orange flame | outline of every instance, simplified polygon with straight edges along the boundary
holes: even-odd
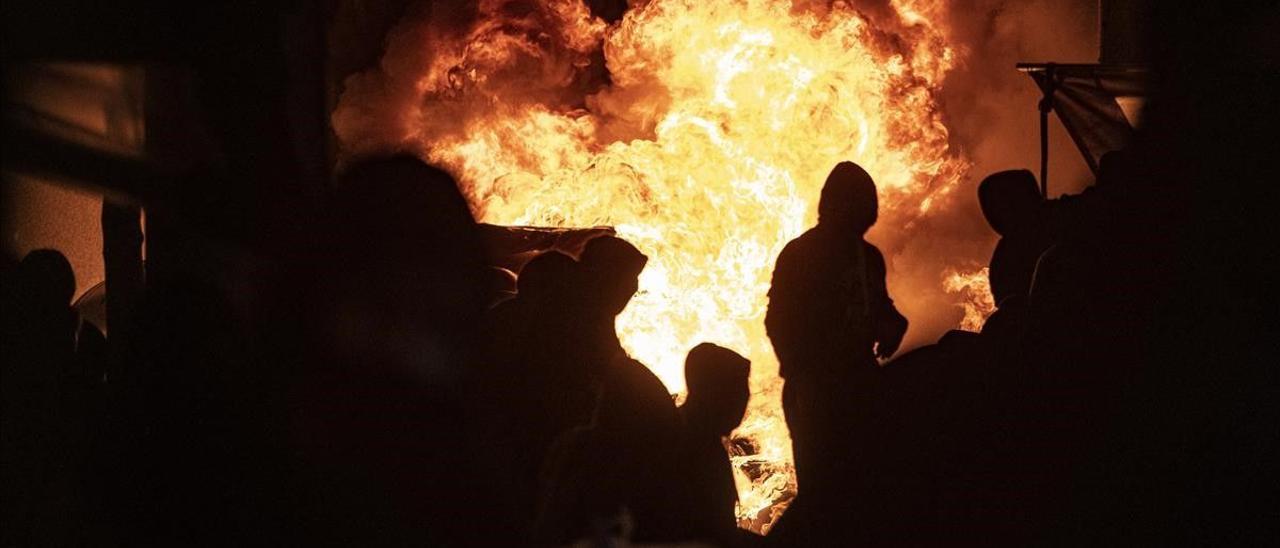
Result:
[[[995,310],[994,298],[991,292],[988,267],[983,267],[977,270],[967,272],[956,270],[948,270],[944,277],[943,286],[948,293],[957,294],[961,299],[960,304],[964,310],[964,316],[960,324],[962,330],[976,332],[980,331],[986,320]]]
[[[516,9],[503,0],[484,0],[474,23],[465,32],[433,26],[422,37],[421,47],[431,49],[418,85],[418,109],[405,115],[400,143],[456,174],[480,219],[497,224],[578,227],[610,225],[650,257],[635,297],[616,323],[626,351],[652,369],[674,394],[685,390],[681,365],[687,350],[708,340],[734,349],[752,359],[752,398],[746,418],[734,435],[755,452],[732,456],[739,493],[738,514],[743,526],[764,533],[796,490],[789,437],[781,411],[777,363],[762,323],[773,264],[782,247],[816,221],[816,201],[827,172],[842,159],[856,161],[875,177],[881,194],[880,232],[904,228],[959,182],[969,164],[951,151],[934,96],[957,56],[934,21],[940,8],[923,1],[893,0],[872,19],[844,2],[804,4],[761,0],[654,0],[631,10],[614,26],[593,17],[580,0],[550,0]],[[340,106],[333,123],[344,144],[358,145],[365,138],[350,109]],[[576,91],[598,63],[601,49],[611,82],[591,93]],[[407,70],[384,64],[383,71]]]

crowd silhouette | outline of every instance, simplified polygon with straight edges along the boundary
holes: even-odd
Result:
[[[63,254],[44,248],[3,264],[3,545],[211,545],[536,546],[700,543],[713,546],[854,546],[1256,543],[1269,539],[1274,506],[1244,502],[1272,483],[1269,398],[1274,379],[1237,352],[1265,338],[1253,291],[1271,287],[1263,269],[1225,267],[1257,251],[1220,232],[1253,205],[1236,191],[1224,190],[1224,204],[1203,198],[1201,184],[1258,178],[1248,145],[1205,143],[1194,130],[1262,129],[1225,104],[1191,120],[1184,116],[1207,96],[1204,63],[1172,72],[1134,145],[1104,156],[1094,185],[1076,195],[1045,198],[1029,170],[998,171],[976,185],[979,208],[998,239],[988,267],[996,310],[978,333],[951,331],[932,344],[898,353],[909,320],[893,306],[884,256],[863,238],[878,213],[876,182],[852,161],[835,164],[820,195],[818,224],[787,245],[775,263],[765,324],[780,363],[785,417],[793,442],[799,493],[767,537],[738,529],[733,471],[724,442],[746,412],[750,361],[710,340],[689,350],[685,367],[688,396],[679,407],[660,380],[621,346],[614,323],[635,294],[648,256],[607,230],[570,248],[545,250],[499,267],[454,178],[410,154],[366,157],[344,166],[336,186],[316,205],[281,220],[245,260],[227,258],[216,268],[173,260],[175,251],[209,236],[202,224],[155,248],[169,268],[150,269],[128,325],[103,332],[72,308],[76,278]],[[1167,69],[1202,54],[1187,45],[1157,59]],[[154,225],[182,226],[181,216],[159,208]],[[1201,296],[1198,274],[1216,279]],[[1197,25],[1238,24],[1224,16]]]
[[[819,224],[786,246],[776,262],[765,323],[785,379],[783,406],[795,453],[799,493],[772,535],[761,540],[736,528],[734,481],[724,441],[746,412],[750,362],[732,351],[707,342],[690,350],[686,367],[688,398],[679,408],[655,375],[623,350],[613,324],[636,291],[647,257],[616,235],[595,236],[573,256],[554,249],[537,254],[520,268],[514,295],[486,264],[483,241],[451,176],[408,155],[376,158],[353,165],[297,250],[278,308],[263,325],[282,326],[266,346],[232,320],[232,304],[214,288],[180,279],[152,290],[141,311],[140,336],[117,374],[107,374],[104,336],[70,307],[75,278],[61,253],[39,249],[8,269],[5,345],[17,364],[6,376],[6,471],[25,512],[7,516],[24,527],[12,539],[62,538],[58,518],[105,502],[140,534],[177,543],[239,540],[245,530],[349,544],[529,542],[550,545],[624,538],[637,542],[701,541],[714,545],[943,544],[956,539],[1000,538],[1032,543],[1071,494],[1067,470],[1080,450],[1101,442],[1092,426],[1109,412],[1127,379],[1113,367],[1097,365],[1096,347],[1124,354],[1123,326],[1152,317],[1137,289],[1151,280],[1098,276],[1123,229],[1106,226],[1143,185],[1117,151],[1107,158],[1098,185],[1079,196],[1045,200],[1028,170],[997,172],[977,185],[981,209],[999,238],[989,265],[997,310],[980,334],[956,332],[892,360],[908,324],[886,291],[884,257],[863,236],[878,216],[875,182],[851,161],[835,165],[820,194]],[[84,481],[107,482],[104,501],[77,500]],[[115,462],[76,462],[89,454]]]

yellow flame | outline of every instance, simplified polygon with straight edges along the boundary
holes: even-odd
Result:
[[[988,267],[984,267],[971,271],[962,271],[950,269],[944,274],[943,289],[949,293],[956,294],[961,298],[960,304],[964,310],[964,316],[960,324],[962,330],[977,332],[981,330],[986,320],[995,310],[994,298],[991,292]]]
[[[827,173],[838,161],[854,160],[875,177],[881,193],[881,231],[901,228],[929,208],[929,196],[952,189],[968,165],[948,149],[946,132],[933,97],[956,56],[932,21],[935,9],[919,1],[893,1],[900,40],[889,40],[855,9],[842,2],[813,8],[776,1],[652,0],[611,27],[592,17],[580,0],[550,0],[533,15],[512,15],[496,0],[480,2],[481,19],[466,33],[437,35],[428,72],[417,84],[424,100],[407,125],[416,129],[404,138],[429,160],[457,175],[479,218],[498,224],[579,227],[610,225],[650,257],[638,293],[616,323],[626,350],[653,370],[674,394],[684,391],[682,367],[685,353],[699,342],[712,340],[752,359],[752,402],[734,437],[751,441],[755,453],[733,456],[740,500],[738,512],[744,526],[763,533],[796,491],[789,438],[780,407],[781,379],[762,321],[774,261],[784,245],[816,221],[816,199]],[[611,84],[577,103],[562,97],[595,48],[602,46]]]

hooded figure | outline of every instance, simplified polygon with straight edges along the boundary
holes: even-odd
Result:
[[[879,250],[862,238],[876,220],[878,206],[875,184],[865,170],[850,162],[841,162],[831,171],[821,194],[818,225],[788,244],[780,254],[774,271],[765,326],[780,362],[780,375],[785,378],[783,407],[792,438],[799,492],[797,499],[807,515],[795,518],[820,525],[849,512],[854,479],[864,476],[859,451],[866,451],[866,443],[858,444],[859,420],[867,415],[861,407],[878,384],[880,371],[875,358],[888,358],[897,350],[908,322],[895,308],[885,287],[886,265]]]
[[[805,375],[851,363],[874,363],[874,357],[887,358],[895,352],[908,323],[897,311],[887,293],[885,283],[886,267],[880,251],[862,238],[876,220],[878,207],[875,183],[862,168],[851,162],[842,162],[832,170],[821,193],[818,225],[788,244],[780,254],[774,271],[766,327],[781,362],[780,374],[787,379],[794,373]]]
[[[480,320],[485,306],[484,249],[467,204],[452,176],[409,155],[370,158],[348,168],[327,204],[304,289],[316,309],[306,316],[299,361],[289,374],[288,411],[290,453],[306,487],[302,512],[315,527],[308,534],[332,543],[405,544],[456,544],[466,536],[476,535],[474,514],[493,515],[494,498],[480,489],[471,449],[463,380],[480,345]],[[485,535],[498,535],[497,519],[487,519]]]
[[[548,452],[559,435],[588,421],[596,405],[600,367],[582,343],[582,322],[579,303],[581,265],[571,257],[555,250],[539,254],[522,267],[516,282],[517,294],[490,311],[488,321],[490,348],[478,367],[475,386],[480,392],[472,398],[472,408],[483,421],[483,441],[494,488],[503,490],[523,531],[531,528],[538,503],[540,477]]]
[[[687,539],[708,542],[719,547],[740,544],[740,532],[736,525],[735,508],[738,501],[731,463],[723,441],[740,423],[745,413],[750,395],[749,385],[750,361],[731,350],[709,343],[701,343],[689,352],[685,366],[685,376],[688,393],[686,401],[680,408],[683,421],[682,458],[682,471],[687,494],[681,502],[680,512],[688,521]]]
[[[602,236],[588,242],[581,255],[582,276],[579,283],[583,354],[600,376],[600,399],[591,425],[568,433],[556,445],[548,458],[547,483],[535,536],[547,543],[562,544],[600,533],[597,529],[625,514],[634,526],[633,541],[648,542],[680,540],[680,518],[671,511],[679,497],[677,446],[680,418],[665,385],[645,366],[627,355],[615,333],[616,318],[637,291],[639,275],[648,259],[636,248],[618,237]]]
[[[1011,170],[992,174],[980,183],[978,191],[979,202],[983,213],[993,230],[1001,236],[995,247],[989,266],[990,285],[994,300],[999,305],[1012,297],[1025,296],[1029,290],[1037,260],[1052,242],[1040,221],[1040,212],[1044,202],[1038,190],[1034,176],[1028,170]]]

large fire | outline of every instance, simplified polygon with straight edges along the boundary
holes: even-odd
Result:
[[[684,391],[682,368],[686,351],[706,340],[732,348],[752,359],[752,402],[732,445],[743,526],[763,533],[796,491],[789,438],[781,410],[777,362],[762,325],[772,268],[782,247],[816,221],[816,201],[827,172],[840,160],[854,160],[874,176],[880,189],[881,217],[873,236],[905,229],[959,182],[969,164],[948,148],[948,135],[934,97],[958,54],[948,45],[937,7],[927,0],[892,0],[869,12],[842,2],[662,0],[635,3],[620,22],[610,25],[592,15],[580,0],[513,1],[482,0],[474,17],[461,27],[441,16],[414,38],[424,50],[422,67],[383,65],[382,71],[421,71],[413,110],[402,113],[399,143],[457,175],[479,219],[496,224],[571,227],[610,226],[650,257],[637,294],[616,324],[626,350],[653,370],[674,394]],[[346,145],[362,143],[359,109],[339,107],[333,124]]]

